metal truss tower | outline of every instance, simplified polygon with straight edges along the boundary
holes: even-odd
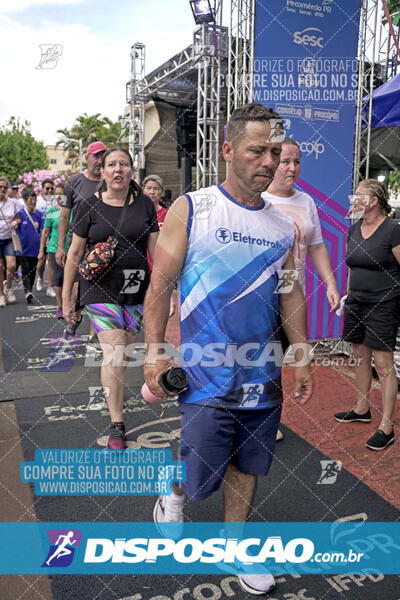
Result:
[[[231,112],[236,108],[242,105],[253,101],[254,75],[254,38],[255,16],[255,0],[231,0],[229,35],[228,47],[229,49],[227,82],[228,91],[227,106],[227,119],[229,119]]]
[[[131,78],[126,87],[126,100],[130,107],[129,130],[129,150],[134,162],[135,173],[139,173],[145,168],[144,140],[145,96],[141,91],[139,84],[145,77],[145,45],[137,41],[131,48]]]
[[[225,84],[227,93],[226,112],[227,121],[234,108],[253,100],[254,38],[255,0],[230,0],[227,11],[229,15],[229,30],[222,26],[224,13],[222,0],[214,0],[215,25],[204,25],[195,33],[194,50],[199,47],[202,55],[197,51],[196,61],[198,66],[197,139],[196,182],[198,188],[218,183],[221,126],[220,128],[220,103],[222,74],[221,61],[228,57],[228,70]]]
[[[382,83],[396,74],[399,70],[399,64],[400,58],[397,54],[396,44],[391,33],[392,20],[387,20],[384,10],[386,3],[380,0],[363,0],[362,4],[358,56],[359,63],[357,101],[353,182],[354,191],[360,179],[369,178],[372,110],[372,96],[374,89],[374,85],[377,77]],[[399,26],[393,28],[398,41],[399,37]]]
[[[221,93],[222,74],[221,65],[222,60],[227,57],[227,48],[228,34],[227,29],[216,23],[203,23],[194,33],[193,55],[194,63],[198,70],[197,109],[196,176],[196,188],[206,187],[218,183],[219,169],[220,139]],[[222,16],[215,12],[216,19]]]

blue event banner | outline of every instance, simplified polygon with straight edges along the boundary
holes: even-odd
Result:
[[[219,574],[224,573],[325,574],[397,574],[400,568],[400,523],[381,522],[287,523],[206,523],[162,524],[157,527],[154,523],[108,522],[85,523],[77,522],[21,523],[0,523],[0,574]]]
[[[358,71],[357,50],[361,4],[361,0],[276,0],[256,1],[254,80],[254,100],[271,107],[283,117],[286,135],[299,143],[302,154],[301,177],[297,183],[298,188],[312,196],[317,206],[324,238],[341,294],[346,292],[346,267],[344,261],[346,234],[349,224],[347,217],[352,186],[355,113]],[[341,329],[341,319],[329,311],[329,306],[325,297],[325,287],[308,260],[306,271],[306,295],[308,306],[310,339],[339,336]]]

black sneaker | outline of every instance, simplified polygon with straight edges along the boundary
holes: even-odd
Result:
[[[25,295],[25,299],[27,304],[31,304],[33,300],[33,295],[31,291],[28,291]]]
[[[393,428],[391,434],[386,434],[383,430],[378,429],[374,435],[369,439],[367,440],[366,445],[369,449],[380,451],[378,450],[383,450],[389,445],[395,442],[395,438]]]
[[[334,416],[337,421],[342,422],[357,422],[371,423],[371,413],[369,408],[365,413],[361,414],[357,413],[353,410],[345,412],[336,413]]]

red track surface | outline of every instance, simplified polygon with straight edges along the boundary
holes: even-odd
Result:
[[[282,422],[313,446],[332,459],[341,461],[344,467],[388,502],[400,510],[400,442],[399,438],[400,408],[398,402],[394,418],[397,441],[383,451],[372,451],[365,447],[365,442],[375,431],[379,425],[382,406],[379,389],[372,389],[370,394],[372,419],[371,424],[357,423],[339,423],[333,417],[333,413],[353,408],[356,394],[354,378],[350,370],[346,373],[332,368],[319,366],[313,368],[315,383],[314,395],[310,401],[302,406],[298,406],[293,399],[294,384],[293,379],[293,369],[288,367],[283,369],[283,381],[285,402],[282,417]]]

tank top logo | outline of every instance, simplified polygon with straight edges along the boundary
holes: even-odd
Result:
[[[219,228],[216,232],[215,236],[218,242],[222,244],[226,244],[230,242],[232,238],[232,235],[229,229],[223,228]]]

